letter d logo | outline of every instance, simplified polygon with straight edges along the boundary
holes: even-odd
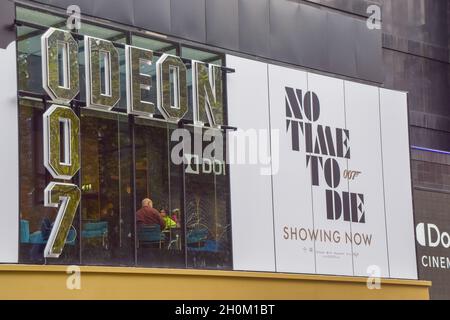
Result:
[[[417,241],[421,246],[425,247],[426,245],[425,227],[424,223],[419,223],[416,227],[416,237]]]

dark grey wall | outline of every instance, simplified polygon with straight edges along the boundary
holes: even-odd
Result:
[[[78,4],[84,14],[112,20],[145,29],[249,54],[352,77],[381,83],[383,79],[382,71],[377,66],[382,64],[382,33],[378,30],[369,30],[363,17],[343,15],[330,8],[320,7],[304,1],[275,0],[96,0],[38,0],[41,2],[65,8],[71,4]]]
[[[439,0],[376,0],[372,1],[356,0],[310,0],[314,2],[333,7],[351,14],[364,14],[363,8],[369,3],[374,2],[382,5],[383,41],[384,86],[389,88],[408,91],[409,96],[411,145],[446,151],[450,151],[450,90],[449,66],[450,6],[449,1]],[[412,170],[414,191],[415,219],[417,223],[429,223],[436,224],[442,232],[450,232],[450,156],[441,153],[412,150]],[[421,266],[421,257],[425,255],[449,257],[450,251],[441,247],[430,248],[418,246],[419,277],[434,282],[430,292],[433,299],[450,299],[450,270],[435,268],[426,268]]]
[[[5,49],[8,45],[8,44],[15,40],[15,31],[13,23],[14,23],[14,4],[12,0],[1,0],[0,21],[0,48]]]
[[[450,105],[449,52],[449,1],[421,0],[379,0],[383,5],[383,32],[384,86],[409,91],[409,96],[411,144],[415,146],[450,151]],[[413,179],[416,223],[429,223],[436,224],[442,232],[450,230],[450,155],[413,150]],[[424,279],[434,282],[430,292],[433,299],[450,299],[450,270],[444,269],[422,267],[421,262],[422,256],[450,257],[450,250],[442,247],[430,248],[418,245],[419,276]]]

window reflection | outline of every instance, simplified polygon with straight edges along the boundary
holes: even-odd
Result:
[[[149,38],[133,35],[132,40],[132,44],[137,47],[150,50],[157,52],[163,52],[176,55],[177,53],[177,45],[173,43],[161,41]]]
[[[231,253],[229,209],[228,200],[229,192],[227,170],[221,155],[216,151],[210,155],[205,152],[207,146],[212,143],[217,150],[226,142],[217,143],[213,142],[203,142],[201,151],[195,149],[193,144],[190,149],[195,151],[189,159],[190,170],[185,170],[186,206],[187,215],[186,224],[186,238],[188,267],[197,268],[227,269],[231,268]],[[190,129],[191,136],[201,140],[206,130]]]
[[[79,214],[76,215],[67,239],[65,248],[59,259],[49,259],[45,260],[43,256],[45,246],[50,235],[51,230],[57,214],[57,209],[53,208],[44,207],[44,190],[51,180],[50,176],[47,172],[43,164],[43,136],[42,119],[44,111],[44,105],[40,102],[36,102],[24,99],[20,99],[19,106],[19,137],[20,155],[19,159],[20,173],[20,189],[19,193],[20,201],[20,247],[19,251],[20,261],[24,263],[41,264],[49,263],[54,264],[77,264],[80,262],[79,257],[79,238],[77,233],[78,227]]]
[[[217,164],[217,154],[205,156],[201,153],[210,142],[201,142],[203,150],[194,152],[194,130],[190,126],[191,150],[185,144],[180,156],[190,155],[191,166],[196,167],[195,173],[188,172],[186,164],[175,164],[171,156],[173,149],[179,147],[179,141],[171,141],[171,136],[178,126],[161,120],[140,118],[126,115],[125,54],[124,48],[119,48],[121,100],[112,112],[90,110],[76,103],[74,109],[80,118],[81,132],[81,170],[71,182],[77,184],[82,191],[82,200],[67,239],[62,256],[58,259],[43,259],[43,251],[58,210],[44,207],[44,190],[52,178],[43,166],[43,139],[42,116],[48,105],[28,99],[21,99],[19,106],[20,178],[20,262],[26,263],[109,265],[161,267],[231,269],[231,244],[228,171],[225,164]],[[20,90],[43,94],[40,38],[47,26],[57,26],[63,22],[60,17],[19,9],[20,18],[44,26],[41,30],[26,24],[17,28],[18,42],[18,74]],[[175,55],[182,53],[183,57],[221,65],[223,56],[214,53],[183,47],[180,53],[179,44],[134,35],[131,42],[134,46]],[[79,33],[126,44],[125,32],[83,23]],[[156,102],[156,62],[159,56],[155,53],[152,66],[142,66],[141,71],[152,76],[152,90],[143,92],[143,100]],[[85,84],[85,69],[84,42],[79,38],[80,83]],[[186,119],[192,119],[192,79],[188,69],[189,115]],[[78,100],[85,101],[85,86],[81,85]]]
[[[141,64],[141,71],[142,73],[150,76],[152,85],[151,84],[150,90],[141,90],[142,97],[142,101],[153,102],[156,106],[157,96],[156,63],[160,57],[160,53],[166,53],[168,54],[177,55],[177,46],[171,43],[133,35],[132,38],[132,45],[141,48],[154,51],[154,53],[151,65]],[[162,117],[162,115],[158,109],[156,108],[155,114]]]
[[[131,264],[134,260],[133,249],[134,220],[131,196],[130,178],[131,166],[131,150],[127,117],[119,114],[83,109],[81,116],[81,178],[82,200],[81,204],[82,220],[81,236],[82,240],[82,252],[83,262],[89,264]]]
[[[137,119],[135,130],[136,186],[137,230],[138,234],[137,241],[138,264],[144,266],[175,267],[185,267],[183,244],[183,213],[181,208],[182,200],[182,179],[181,174],[182,166],[177,166],[171,163],[169,156],[169,139],[171,128],[164,122]]]
[[[41,51],[41,37],[44,33],[44,31],[24,26],[18,26],[17,31],[18,35],[17,40],[18,45],[17,49],[18,73],[18,80],[19,90],[28,91],[38,93],[45,93],[42,84],[42,74]]]
[[[187,59],[199,61],[210,64],[218,65],[220,66],[224,64],[223,55],[219,55],[219,54],[206,51],[199,50],[188,47],[183,46],[181,49],[181,57]],[[193,121],[193,106],[192,83],[192,65],[188,65],[187,81],[188,85],[188,112],[185,118],[186,119]]]
[[[59,16],[42,12],[34,9],[17,6],[16,15],[16,19],[21,21],[25,21],[31,23],[41,25],[48,27],[53,27],[61,29],[66,29],[66,18]]]
[[[81,23],[81,28],[78,32],[83,35],[86,35],[106,40],[118,43],[126,44],[126,38],[125,33],[118,30],[115,30],[111,28],[105,28],[95,25],[84,22]]]

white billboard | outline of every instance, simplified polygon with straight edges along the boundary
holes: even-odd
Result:
[[[271,136],[272,173],[270,177],[271,184],[262,184],[261,170],[246,170],[246,180],[238,179],[242,174],[242,165],[232,165],[230,169],[231,181],[240,181],[231,185],[233,233],[234,268],[238,270],[267,271],[269,266],[273,265],[270,271],[296,273],[357,276],[379,275],[388,278],[417,279],[410,169],[406,94],[284,67],[259,62],[252,77],[252,61],[227,55],[227,66],[236,69],[236,73],[228,76],[228,109],[230,115],[239,114],[246,129],[266,123]],[[238,128],[241,123],[237,117],[233,122]],[[255,190],[254,181],[260,187]],[[245,69],[245,75],[239,73]],[[262,209],[259,204],[265,202]]]

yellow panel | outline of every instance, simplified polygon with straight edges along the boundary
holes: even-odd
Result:
[[[429,299],[429,288],[432,283],[425,281],[395,280],[382,280],[381,290],[368,290],[365,278],[281,274],[246,272],[157,269],[100,267],[81,267],[81,290],[69,290],[66,285],[69,275],[65,266],[46,266],[0,265],[0,299],[156,299],[167,300],[190,299],[296,299]]]

